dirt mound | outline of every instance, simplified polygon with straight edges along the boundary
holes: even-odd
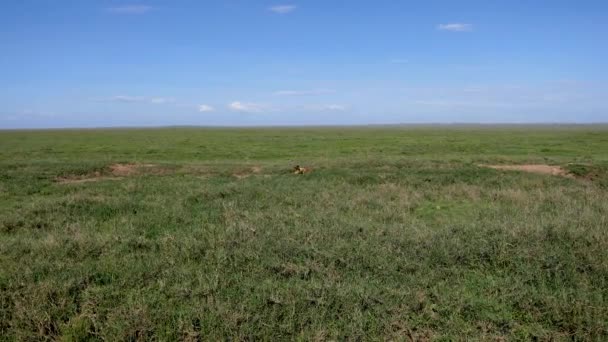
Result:
[[[55,182],[63,184],[74,184],[112,180],[119,180],[125,177],[143,174],[163,174],[167,172],[167,170],[163,168],[159,168],[156,164],[152,164],[118,163],[107,166],[105,170],[101,171],[96,171],[83,175],[71,175],[56,177]]]
[[[99,177],[76,178],[72,177],[60,177],[56,178],[55,182],[62,184],[78,184],[83,183],[94,182],[110,180],[120,180],[124,178],[122,177],[97,176]]]
[[[139,174],[150,173],[162,173],[163,169],[158,168],[158,166],[154,164],[137,164],[133,163],[123,164],[119,163],[117,164],[113,164],[108,167],[112,175],[117,176],[130,176]]]
[[[253,166],[248,169],[244,170],[242,170],[232,173],[234,174],[232,175],[238,179],[243,179],[255,174],[259,174],[263,171],[262,167],[258,166]]]
[[[547,165],[543,164],[526,164],[524,165],[481,165],[482,167],[486,167],[499,170],[516,171],[520,171],[533,173],[540,174],[545,174],[570,178],[574,178],[574,176],[564,169],[558,166]]]
[[[138,166],[135,164],[114,164],[109,166],[110,171],[113,175],[122,176],[128,176],[134,174],[138,172]]]
[[[213,168],[205,165],[183,165],[179,166],[175,165],[149,164],[139,163],[114,163],[97,170],[86,173],[70,174],[66,174],[55,177],[54,182],[62,184],[73,184],[94,182],[110,180],[118,180],[131,177],[142,176],[159,176],[175,174],[188,174],[206,178],[210,175],[218,173]],[[264,169],[260,166],[255,165],[249,167],[239,168],[231,174],[238,179],[243,179],[255,175],[262,175]]]

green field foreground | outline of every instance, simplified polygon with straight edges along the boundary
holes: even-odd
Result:
[[[467,340],[608,340],[608,126],[454,126],[212,129],[194,128],[0,131],[0,340],[107,340]],[[508,165],[541,164],[563,167],[570,177],[490,169],[483,165]],[[295,175],[289,171],[296,163],[314,168],[311,174]]]

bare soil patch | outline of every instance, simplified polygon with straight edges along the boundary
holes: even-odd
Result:
[[[570,178],[574,178],[574,176],[564,169],[559,166],[555,166],[542,164],[526,164],[524,165],[481,165],[481,166],[499,170],[516,171],[531,172],[529,173],[543,174]]]
[[[122,176],[127,176],[132,175],[138,172],[138,166],[135,164],[114,164],[109,166],[110,171],[113,175]]]
[[[155,164],[136,164],[134,163],[122,164],[113,164],[109,166],[110,171],[112,175],[117,176],[129,176],[141,174],[163,174],[168,172],[169,170],[162,168]]]
[[[172,174],[180,172],[180,168],[173,167],[165,165],[151,164],[146,164],[132,163],[122,164],[113,164],[107,167],[110,174],[114,176],[121,177],[141,175],[161,175]]]
[[[74,184],[112,180],[119,180],[125,177],[133,176],[143,174],[164,174],[170,171],[155,164],[140,164],[132,163],[124,164],[118,163],[107,166],[105,170],[92,172],[84,175],[72,175],[62,176],[55,178],[55,182],[62,184]]]
[[[191,174],[202,178],[206,178],[215,173],[212,169],[207,166],[201,165],[190,165],[176,166],[152,164],[128,163],[116,163],[107,166],[100,170],[83,174],[61,175],[54,179],[56,183],[65,184],[73,184],[112,180],[118,180],[130,177],[145,175],[153,175],[158,176],[179,173]],[[263,171],[262,166],[252,166],[245,168],[238,169],[231,174],[238,179],[243,179],[255,175],[261,175]]]
[[[255,174],[259,174],[263,171],[262,167],[258,166],[253,166],[248,169],[244,170],[240,170],[236,172],[232,173],[234,174],[232,175],[238,179],[243,179],[251,176]]]
[[[79,177],[75,176],[62,177],[58,177],[54,180],[60,184],[78,184],[83,183],[103,181],[110,180],[119,180],[124,178],[122,177],[104,176],[98,175],[100,176],[83,176]]]

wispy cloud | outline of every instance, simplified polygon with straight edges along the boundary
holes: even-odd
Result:
[[[335,91],[328,89],[313,89],[311,90],[283,90],[275,91],[273,94],[277,96],[293,96],[314,95],[318,95],[332,93]]]
[[[133,4],[131,5],[126,5],[106,8],[106,10],[113,13],[124,14],[143,14],[153,10],[153,7],[146,5],[137,4]]]
[[[286,4],[282,4],[284,5],[277,5],[269,7],[268,10],[278,14],[286,14],[295,11],[297,7],[296,5]]]
[[[141,102],[145,100],[145,97],[138,96],[119,95],[115,96],[114,96],[109,99],[110,101],[119,102],[131,103],[136,102]]]
[[[235,111],[253,113],[259,113],[268,110],[268,106],[256,103],[245,103],[238,101],[234,101],[228,105],[228,109]]]
[[[204,104],[202,104],[198,106],[198,111],[201,112],[213,112],[215,110],[212,106]]]
[[[175,102],[175,99],[171,98],[156,97],[154,98],[149,99],[149,102],[153,104],[162,104],[171,103]]]
[[[131,103],[141,103],[160,104],[175,103],[175,98],[159,97],[134,96],[126,95],[117,95],[105,100],[110,102]]]
[[[446,24],[439,24],[437,27],[438,30],[457,32],[468,32],[473,30],[473,26],[472,24],[460,23],[450,23]]]
[[[324,110],[333,111],[343,111],[347,110],[347,107],[343,105],[335,104],[328,104],[330,105],[325,105],[321,108]]]

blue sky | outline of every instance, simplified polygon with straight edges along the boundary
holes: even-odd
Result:
[[[0,2],[0,128],[189,125],[295,125],[465,122],[498,123],[556,122],[608,122],[608,1],[500,1],[320,1],[239,1],[159,1],[8,0]]]

